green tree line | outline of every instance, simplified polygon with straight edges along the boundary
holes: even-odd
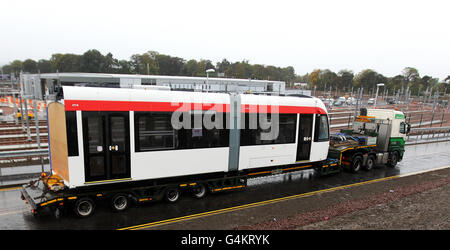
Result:
[[[371,69],[366,69],[356,74],[350,70],[344,69],[336,73],[328,69],[317,69],[303,75],[297,75],[293,67],[278,67],[270,65],[250,64],[248,60],[244,60],[236,62],[231,62],[225,59],[214,64],[211,60],[204,59],[196,60],[192,59],[188,60],[178,57],[161,54],[155,51],[150,51],[140,54],[133,54],[129,60],[119,60],[110,53],[104,55],[97,50],[93,49],[87,51],[81,55],[67,53],[67,54],[58,53],[54,54],[48,59],[41,59],[37,61],[30,59],[23,61],[15,60],[8,64],[3,65],[2,69],[4,74],[24,72],[35,73],[73,72],[108,73],[131,74],[168,75],[175,76],[206,76],[206,69],[215,69],[215,73],[210,76],[218,76],[219,72],[223,77],[234,78],[284,81],[289,86],[293,86],[294,82],[308,83],[311,89],[324,90],[336,89],[349,92],[353,88],[363,87],[366,93],[374,89],[377,83],[383,83],[390,92],[409,89],[413,95],[432,89],[447,92],[447,87],[450,82],[450,75],[443,81],[428,75],[420,76],[419,71],[412,67],[407,67],[398,75],[391,77],[385,76]]]

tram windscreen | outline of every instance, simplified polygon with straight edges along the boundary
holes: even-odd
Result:
[[[320,114],[316,116],[315,132],[315,136],[314,141],[328,141],[329,139],[329,132],[328,119],[327,115],[320,115]]]

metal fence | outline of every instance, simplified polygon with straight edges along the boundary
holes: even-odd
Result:
[[[412,128],[410,132],[407,136],[406,144],[410,144],[426,143],[433,142],[450,140],[450,126],[445,126],[447,127],[438,127],[416,128]]]

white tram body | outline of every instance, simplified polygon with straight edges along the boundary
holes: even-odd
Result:
[[[48,115],[50,158],[52,172],[62,178],[67,187],[72,188],[116,182],[135,181],[235,171],[247,171],[261,168],[303,163],[313,163],[326,160],[329,145],[328,138],[329,133],[327,111],[322,101],[313,97],[275,96],[153,90],[113,88],[79,87],[63,86],[63,99],[49,104]],[[247,129],[245,121],[234,127],[234,121],[258,117],[263,113],[270,113],[273,121],[274,114],[279,115],[279,138],[269,141],[261,140],[260,135],[268,129]],[[191,118],[191,128],[176,129],[169,125],[173,118],[174,111]],[[214,119],[209,119],[224,127],[210,130],[195,123],[197,114],[205,121],[207,114],[214,114]],[[231,130],[238,131],[238,141],[235,133]],[[179,117],[174,116],[176,121],[181,121]],[[225,118],[218,120],[219,114]]]

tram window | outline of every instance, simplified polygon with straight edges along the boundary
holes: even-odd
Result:
[[[295,143],[296,128],[297,116],[296,114],[280,114],[279,119],[279,133],[278,137],[275,141],[274,143],[276,144],[289,143]]]
[[[159,112],[136,112],[136,117],[135,115],[136,122],[135,126],[136,130],[136,151],[140,152],[143,151],[159,150],[164,149],[174,149],[174,131],[171,125],[171,113]]]
[[[182,128],[177,130],[177,148],[182,149],[208,148],[221,147],[225,147],[229,146],[229,130],[227,129],[226,122],[225,113],[205,114],[192,114],[184,113],[183,116],[190,116],[191,122],[191,128]],[[205,120],[211,121],[217,124],[223,124],[220,126],[215,126],[209,125],[205,128]],[[201,120],[202,126],[195,127],[195,119]],[[205,116],[211,116],[206,118]]]
[[[77,156],[79,155],[78,148],[77,125],[76,116],[76,111],[67,111],[66,114],[66,132],[67,138],[68,156]]]
[[[182,113],[181,120],[188,116],[192,125],[188,128],[173,129],[171,122],[172,113],[164,112],[135,112],[135,134],[136,152],[156,150],[191,149],[203,148],[226,147],[229,145],[229,130],[226,125],[225,113],[217,113],[205,119],[222,125],[221,127],[214,126],[212,129],[209,124],[206,128],[204,123],[206,114],[198,114]],[[195,119],[201,119],[201,126],[194,127]]]
[[[244,146],[257,145],[274,144],[295,143],[296,124],[297,116],[296,114],[278,114],[278,136],[273,140],[262,140],[262,133],[269,133],[272,129],[275,133],[275,128],[276,124],[272,124],[271,127],[263,129],[259,120],[261,115],[250,115],[247,113],[241,117],[246,120],[241,122],[241,145]],[[271,114],[267,114],[267,122],[275,122]],[[256,119],[256,124],[254,120],[252,122],[250,119]]]
[[[327,115],[322,115],[318,114],[320,115],[316,115],[315,132],[314,141],[328,141],[329,139],[329,134],[328,119]]]

